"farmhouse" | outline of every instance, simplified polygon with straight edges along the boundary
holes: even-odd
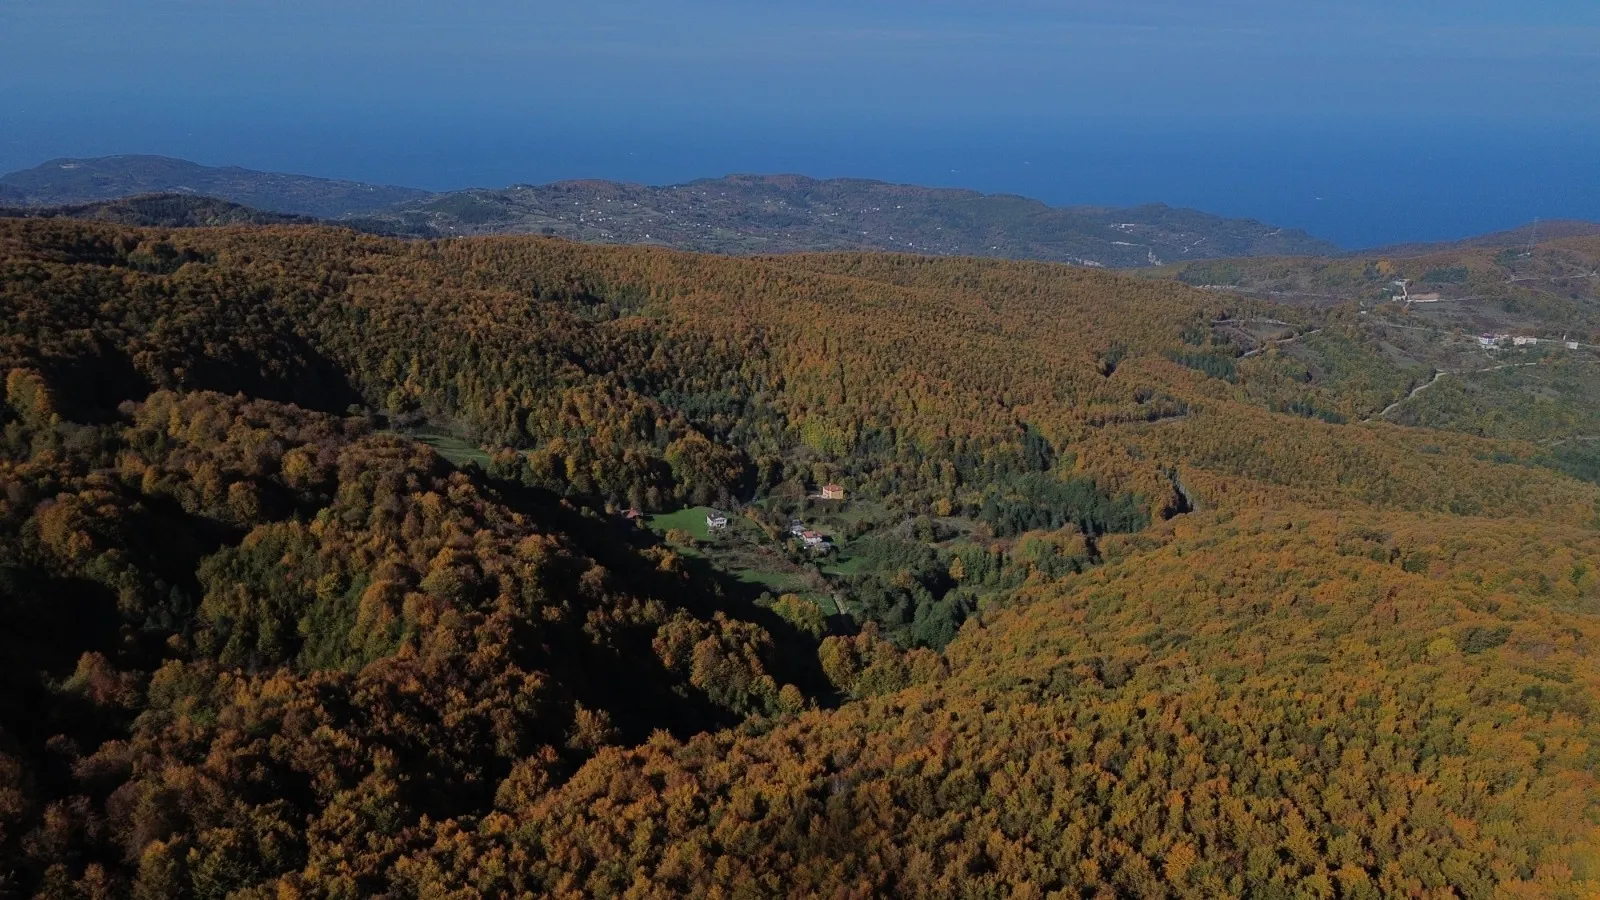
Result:
[[[729,523],[728,517],[713,513],[706,516],[706,524],[708,529],[715,530],[725,529]]]
[[[841,501],[845,499],[845,489],[841,486],[837,484],[828,484],[821,489],[821,499],[826,500],[836,500]]]

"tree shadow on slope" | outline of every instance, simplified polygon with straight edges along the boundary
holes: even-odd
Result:
[[[820,704],[829,705],[833,692],[818,660],[816,639],[773,612],[752,602],[760,590],[716,569],[705,559],[680,557],[677,571],[664,571],[645,551],[665,546],[659,537],[564,501],[553,492],[479,474],[512,508],[538,523],[542,530],[566,534],[612,576],[617,587],[634,596],[656,599],[706,622],[718,615],[759,626],[773,641],[767,670],[779,684],[792,684]],[[713,703],[698,690],[692,698],[666,687],[675,678],[660,665],[649,633],[633,629],[629,642],[602,650],[580,639],[556,650],[570,655],[564,662],[572,675],[589,675],[572,680],[589,694],[581,702],[595,701],[619,714],[615,724],[629,737],[645,738],[658,727],[680,737],[739,723],[741,717]],[[608,677],[594,678],[594,673],[609,673]]]

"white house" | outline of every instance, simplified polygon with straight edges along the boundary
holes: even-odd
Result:
[[[706,524],[708,529],[715,530],[725,529],[728,525],[729,521],[727,517],[714,514],[706,516]]]
[[[1536,345],[1539,341],[1537,337],[1521,336],[1515,336],[1512,343],[1516,346],[1527,346]]]

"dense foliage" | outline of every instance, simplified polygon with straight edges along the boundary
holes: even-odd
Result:
[[[234,228],[172,232],[36,218],[0,226],[0,897],[1002,896],[1585,897],[1600,889],[1600,679],[1600,492],[1588,443],[1544,445],[1358,420],[1410,387],[1394,370],[1364,371],[1360,333],[1349,323],[1149,280],[1036,264],[845,255],[735,260],[527,238],[404,243],[332,228]],[[814,504],[829,503],[852,557],[829,581],[798,538],[784,546],[821,584],[816,597],[751,595],[713,566],[716,541],[658,541],[621,512],[714,504],[774,543]],[[1313,389],[1275,349],[1245,357],[1218,323],[1296,318],[1327,364]],[[424,424],[484,449],[458,467],[405,433]],[[1227,359],[1232,382],[1179,362]],[[832,483],[858,504],[810,498]]]

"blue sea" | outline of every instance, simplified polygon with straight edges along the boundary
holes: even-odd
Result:
[[[1351,249],[1399,242],[1454,239],[1550,218],[1600,219],[1600,126],[1567,128],[1489,123],[1241,123],[1105,121],[1012,124],[998,122],[923,128],[878,124],[818,126],[769,120],[756,124],[722,121],[710,110],[686,122],[578,114],[518,117],[467,114],[419,117],[379,112],[275,117],[241,127],[199,115],[190,120],[31,118],[0,150],[0,169],[24,168],[54,156],[155,152],[204,162],[442,189],[590,177],[661,184],[738,172],[798,173],[821,177],[850,176],[1027,195],[1055,205],[1130,205],[1159,202],[1298,228]]]

